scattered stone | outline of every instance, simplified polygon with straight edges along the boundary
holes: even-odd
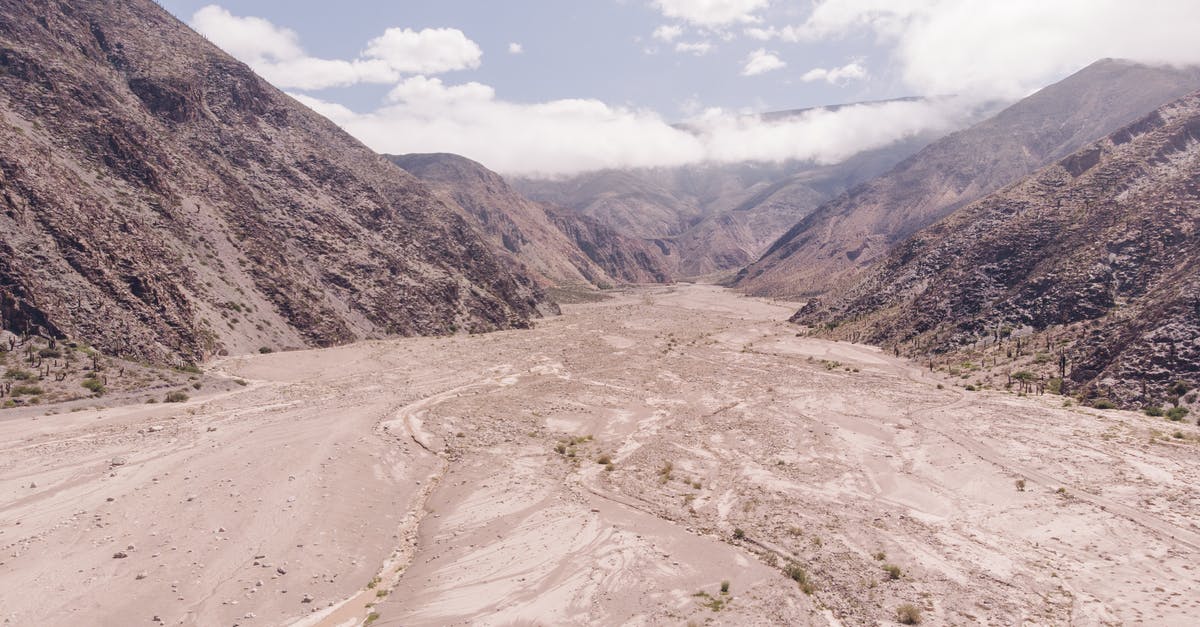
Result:
[[[163,431],[164,427],[160,425],[156,425],[149,427],[149,431],[152,432],[158,432]]]
[[[110,460],[110,466],[116,467],[121,466],[127,464],[127,459],[121,456],[117,456]]]
[[[116,552],[112,555],[113,559],[124,559],[128,557],[128,553],[121,551]]]
[[[148,573],[144,571],[140,571],[135,577],[136,580],[142,580],[148,577]]]
[[[283,567],[281,566],[276,568],[276,572],[281,575],[287,575],[287,570]]]
[[[303,603],[311,603],[315,600],[314,599],[310,594],[304,594],[301,601]]]
[[[36,486],[38,485],[34,482],[31,482],[29,486],[30,489],[38,487]]]

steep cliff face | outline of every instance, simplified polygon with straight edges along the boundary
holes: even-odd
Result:
[[[1149,67],[1122,61],[1104,60],[1036,93],[982,123],[940,139],[886,173],[819,207],[779,238],[759,260],[742,270],[732,284],[751,294],[808,298],[848,284],[862,271],[910,235],[972,201],[1012,183],[1135,120],[1155,108],[1200,88],[1200,69]]]
[[[478,227],[494,244],[525,265],[545,284],[555,286],[586,284],[602,287],[623,283],[656,283],[671,281],[671,273],[661,252],[653,245],[637,238],[622,236],[584,216],[554,209],[547,204],[531,201],[513,190],[502,177],[471,160],[452,154],[388,155],[390,160],[428,185],[446,202],[474,218]]]
[[[973,203],[901,244],[860,282],[836,298],[809,303],[793,320],[806,324],[836,326],[832,334],[896,346],[907,352],[950,352],[1015,337],[1038,336],[1048,352],[1061,352],[1068,363],[1068,382],[1088,396],[1106,396],[1127,404],[1164,402],[1174,382],[1200,383],[1200,92],[1168,105],[1005,190]]]
[[[542,297],[530,280],[503,260],[460,213],[441,202],[419,182],[267,83],[148,0],[99,1],[0,0],[0,312],[3,328],[74,337],[113,353],[160,362],[200,360],[222,351],[332,344],[391,333],[421,334],[527,326]]]

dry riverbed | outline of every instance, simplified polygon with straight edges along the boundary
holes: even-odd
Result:
[[[213,365],[213,376],[247,381],[180,404],[119,406],[46,416],[34,408],[0,411],[0,621],[14,625],[322,625],[737,624],[871,625],[896,621],[898,607],[910,603],[927,624],[1195,624],[1200,558],[1200,471],[1196,428],[1124,412],[1064,406],[1060,397],[965,392],[911,364],[866,347],[801,337],[784,321],[795,309],[701,285],[631,290],[604,302],[574,305],[528,332],[371,342],[327,350],[237,357]]]

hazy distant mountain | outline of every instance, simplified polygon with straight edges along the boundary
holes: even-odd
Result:
[[[733,284],[751,294],[802,297],[821,293],[852,280],[855,275],[915,231],[934,222],[967,203],[1011,183],[1105,135],[1169,101],[1200,88],[1200,70],[1150,67],[1114,60],[1102,60],[1025,99],[983,122],[934,142],[890,171],[813,211],[774,243],[762,258],[741,271]]]
[[[1125,403],[1162,403],[1173,394],[1167,388],[1181,379],[1195,386],[1200,380],[1200,95],[1200,91],[1170,104],[1007,189],[973,203],[901,244],[843,295],[808,304],[794,319],[807,324],[839,323],[835,334],[883,344],[898,343],[905,352],[948,351],[1009,333],[1049,331],[1050,339],[1026,340],[1026,347],[1046,345],[1069,355],[1068,379],[1089,395],[1103,395]],[[1041,369],[1056,370],[1056,358]]]
[[[418,334],[528,326],[541,298],[533,282],[495,253],[465,217],[438,200],[424,185],[253,74],[149,0],[46,2],[0,0],[0,312],[3,328],[79,338],[108,351],[157,361],[202,359],[220,351],[337,343],[389,333]]]
[[[834,166],[819,166],[808,162],[716,164],[667,168],[599,171],[561,179],[514,179],[513,186],[528,197],[575,210],[625,234],[659,241],[664,247],[677,253],[671,258],[678,276],[695,276],[739,268],[757,258],[776,238],[824,201],[854,185],[878,175],[940,136],[932,132],[905,139],[880,149],[865,152]],[[801,112],[779,112],[772,117],[796,116]]]
[[[461,208],[476,219],[479,226],[494,242],[523,263],[548,285],[590,284],[599,287],[623,283],[650,283],[671,281],[671,273],[660,250],[654,245],[636,238],[623,236],[587,217],[528,200],[513,190],[499,175],[468,159],[451,154],[414,154],[387,157],[392,161],[427,184],[444,200]]]

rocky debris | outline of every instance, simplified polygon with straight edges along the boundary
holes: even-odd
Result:
[[[852,285],[862,272],[920,229],[933,224],[963,206],[1015,182],[1138,119],[1158,107],[1200,88],[1200,69],[1144,66],[1125,61],[1100,60],[1058,83],[1045,88],[983,122],[934,142],[884,175],[878,177],[825,204],[799,222],[775,242],[759,260],[740,271],[733,284],[739,289],[752,294],[806,299]]]
[[[124,551],[118,551],[113,554],[113,559],[124,559],[128,557],[128,553]]]
[[[163,364],[195,363],[224,352],[335,344],[388,334],[438,334],[528,327],[545,299],[539,288],[477,232],[470,219],[334,125],[270,85],[149,0],[83,0],[66,4],[0,0],[0,92],[6,95],[0,106],[0,274],[0,328],[85,341],[105,353]]]
[[[116,467],[125,465],[128,463],[126,458],[122,456],[118,456],[112,458],[109,463],[111,467]]]
[[[1045,344],[1046,370],[1066,365],[1067,387],[1085,397],[1105,397],[1130,407],[1171,401],[1169,390],[1177,381],[1200,384],[1200,190],[1200,92],[1182,98],[1010,188],[971,204],[900,245],[859,283],[835,297],[811,301],[792,320],[825,328],[830,335],[891,346],[906,354],[943,353],[990,342],[1018,341],[1022,335],[1037,334]]]

